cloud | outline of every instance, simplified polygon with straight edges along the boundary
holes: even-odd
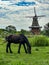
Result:
[[[37,1],[44,4],[49,4],[49,0],[35,0]]]
[[[44,26],[49,20],[49,4],[45,3],[44,4],[39,2],[39,0],[25,0],[28,1],[34,1],[36,4],[37,2],[37,4],[30,6],[22,6],[12,5],[14,2],[14,4],[20,0],[14,0],[16,1],[12,1],[6,2],[4,0],[4,4],[2,1],[0,4],[0,27],[4,28],[9,25],[14,25],[17,29],[18,30],[23,29],[21,28],[28,30],[29,30],[29,26],[33,25],[32,24],[33,19],[31,18],[32,19],[28,18],[25,18],[25,16],[34,16],[34,7],[36,7],[36,11],[37,15],[45,15],[47,16],[39,19],[38,18],[40,26]]]

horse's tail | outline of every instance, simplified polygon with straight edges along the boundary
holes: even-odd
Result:
[[[8,41],[8,36],[7,37],[6,35],[5,40]]]
[[[14,35],[8,35],[10,36],[6,36],[5,39],[7,42],[11,40],[11,37]]]

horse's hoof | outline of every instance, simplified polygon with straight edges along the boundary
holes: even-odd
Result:
[[[20,54],[20,52],[17,53]]]
[[[9,52],[12,53],[14,52]]]
[[[20,54],[19,52],[18,54]]]
[[[6,53],[8,53],[7,51]]]
[[[26,53],[27,55],[27,52]]]
[[[8,53],[8,51],[5,52]]]
[[[31,54],[30,52],[29,54]]]

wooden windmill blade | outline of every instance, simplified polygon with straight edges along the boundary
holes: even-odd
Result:
[[[34,6],[34,11],[36,17],[36,10]]]
[[[24,16],[27,18],[33,18],[35,16]],[[34,11],[36,17],[37,15],[36,14],[36,10],[34,6]]]
[[[27,18],[33,18],[35,16],[24,16]]]
[[[36,17],[34,18],[39,17],[45,17],[45,15],[42,15],[38,16],[35,14]],[[35,16],[25,16],[25,18],[33,18]]]
[[[45,15],[40,15],[42,16],[36,16],[39,17],[45,17]]]

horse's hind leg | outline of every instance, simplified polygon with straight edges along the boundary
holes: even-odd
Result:
[[[6,51],[8,54],[8,49],[9,43],[7,43],[6,47]]]
[[[23,44],[25,51],[26,54],[27,52],[25,45],[26,44]]]
[[[12,53],[11,46],[10,48],[11,44],[10,42],[9,44],[9,49],[11,54]]]
[[[18,53],[20,53],[21,43],[19,44]]]

